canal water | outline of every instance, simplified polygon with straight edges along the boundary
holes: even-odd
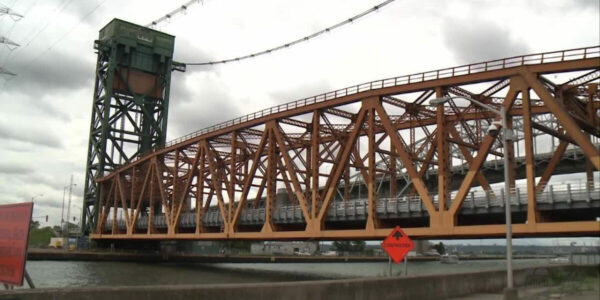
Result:
[[[69,261],[27,261],[27,269],[37,287],[80,287],[103,286],[157,285],[168,284],[202,284],[273,282],[307,280],[316,280],[330,278],[375,277],[386,276],[388,272],[388,263],[382,262],[356,263],[236,263],[201,264],[148,263]],[[492,270],[501,270],[505,268],[505,260],[474,260],[470,261],[462,261],[457,264],[442,264],[436,261],[420,262],[408,262],[408,275],[448,274]],[[515,267],[527,267],[548,265],[548,259],[521,259],[514,262]],[[403,264],[393,266],[392,273],[399,276],[404,270]]]

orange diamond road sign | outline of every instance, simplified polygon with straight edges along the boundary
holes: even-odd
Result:
[[[22,286],[24,273],[29,229],[33,206],[33,202],[25,203],[4,205],[0,205],[0,283],[16,286]]]
[[[381,244],[381,246],[386,253],[388,254],[395,264],[398,264],[413,247],[414,245],[412,241],[408,237],[402,230],[398,225],[393,230],[384,240]]]

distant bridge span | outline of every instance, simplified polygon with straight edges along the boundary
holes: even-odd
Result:
[[[600,46],[514,57],[371,82],[270,108],[198,131],[126,164],[97,180],[100,190],[93,239],[253,239],[257,240],[292,239],[381,239],[397,224],[404,227],[407,234],[417,238],[453,238],[502,236],[506,232],[502,217],[492,208],[502,206],[501,194],[489,185],[499,181],[488,170],[495,160],[508,154],[510,161],[514,234],[518,236],[562,235],[598,235],[600,231],[600,185],[593,182],[593,172],[600,170],[600,93],[597,86],[600,76]],[[500,138],[487,132],[496,116],[465,101],[451,100],[446,106],[428,107],[429,99],[450,95],[468,97],[508,110],[509,124],[516,134],[506,150],[501,147]],[[586,173],[587,182],[582,186],[567,186],[558,193],[547,184],[554,173]],[[527,183],[521,188],[514,183],[520,176]]]

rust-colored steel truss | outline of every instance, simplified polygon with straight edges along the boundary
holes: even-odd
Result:
[[[502,180],[492,171],[484,171],[484,166],[502,163],[501,157],[509,154],[511,167],[511,185],[514,189],[513,201],[525,209],[514,212],[513,233],[518,236],[561,235],[597,235],[600,231],[598,199],[590,196],[586,209],[576,210],[576,206],[539,210],[540,201],[552,174],[584,172],[592,179],[594,170],[600,170],[600,156],[597,142],[600,137],[600,101],[597,87],[600,76],[600,46],[509,58],[372,82],[285,104],[214,126],[185,137],[121,167],[97,181],[100,187],[99,214],[93,239],[378,239],[386,236],[395,225],[401,225],[409,236],[420,238],[500,237],[505,234],[502,214],[461,214],[470,204],[474,210],[473,189],[482,189],[489,199],[504,197],[489,186]],[[431,107],[427,105],[430,99],[444,96],[470,97],[495,107],[505,106],[509,125],[516,134],[509,142],[509,149],[502,149],[501,136],[487,130],[498,117],[465,101],[451,99],[445,106]],[[404,200],[409,212],[395,217],[382,217],[379,207],[383,200],[400,206]],[[355,213],[359,202],[364,204],[364,218],[352,217],[346,208],[344,219],[336,219],[338,206],[353,207]],[[293,222],[283,222],[279,213],[283,206],[302,214]],[[241,223],[241,217],[252,211],[257,212],[259,222]],[[561,163],[568,153],[579,153],[580,163]],[[525,193],[518,192],[517,179],[525,179]],[[586,187],[588,193],[596,188],[593,182]],[[551,153],[541,163],[540,153]],[[210,213],[214,222],[206,221]]]

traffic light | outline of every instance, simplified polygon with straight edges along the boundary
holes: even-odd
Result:
[[[48,222],[48,215],[45,216],[46,222]]]

